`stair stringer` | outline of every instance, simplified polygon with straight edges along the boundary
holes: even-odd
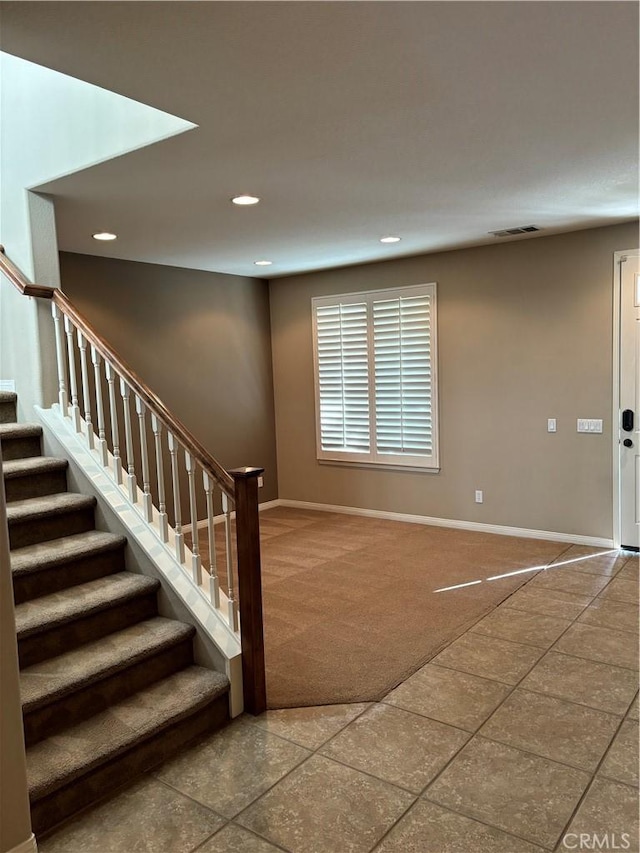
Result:
[[[76,434],[69,420],[60,416],[57,404],[49,409],[34,407],[35,420],[43,427],[42,445],[45,455],[68,459],[67,475],[69,490],[96,497],[95,521],[97,529],[125,536],[128,543],[125,553],[126,570],[158,579],[162,584],[157,598],[160,615],[193,625],[196,631],[193,645],[195,663],[225,673],[230,682],[229,701],[230,717],[238,716],[243,710],[242,657],[240,641],[220,615],[211,606],[205,595],[194,583],[184,566],[180,565],[131,503],[124,488],[119,488],[91,450],[86,447],[82,434]],[[109,455],[109,470],[113,470],[113,458]]]

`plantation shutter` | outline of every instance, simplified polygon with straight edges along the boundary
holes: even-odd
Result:
[[[317,456],[322,460],[369,463],[379,465],[438,469],[437,379],[436,340],[436,284],[429,284],[396,289],[313,298],[317,442]]]
[[[362,453],[368,453],[370,449],[369,374],[368,363],[367,316],[367,303],[332,305],[318,308],[316,315],[317,361],[320,413],[320,439],[322,448],[329,451],[334,450]]]
[[[431,328],[431,295],[424,295],[382,299],[373,301],[373,322],[375,377],[376,440],[378,453],[387,454],[432,455],[432,433]]]

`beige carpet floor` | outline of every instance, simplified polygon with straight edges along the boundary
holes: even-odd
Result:
[[[570,546],[562,543],[495,535],[338,514],[280,507],[260,513],[268,706],[278,708],[378,700],[532,577],[531,572],[489,582],[488,577],[552,562]],[[483,583],[444,592],[435,590],[479,580]],[[201,551],[205,553],[205,530],[201,534]]]

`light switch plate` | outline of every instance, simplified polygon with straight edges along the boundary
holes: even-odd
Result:
[[[577,421],[577,432],[582,433],[596,433],[594,434],[602,433],[603,429],[603,419],[587,419],[579,418]]]
[[[548,432],[553,433],[557,432],[557,428],[556,419],[554,418],[549,418],[548,421]]]

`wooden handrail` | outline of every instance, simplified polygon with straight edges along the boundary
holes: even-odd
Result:
[[[4,246],[0,245],[0,269],[6,277],[21,294],[28,296],[50,299],[52,299],[55,288],[34,284],[28,281],[28,280],[17,266],[7,258]]]
[[[163,402],[122,358],[116,352],[111,346],[76,309],[65,294],[61,290],[55,289],[53,300],[83,334],[112,365],[121,377],[125,379],[131,389],[160,420],[202,467],[216,479],[221,487],[230,495],[234,495],[234,481],[224,468],[216,461],[178,418],[173,415]]]
[[[13,262],[8,259],[3,246],[0,246],[0,270],[20,293],[27,296],[51,299],[72,321],[85,337],[115,369],[126,381],[133,392],[143,400],[145,404],[193,457],[218,483],[230,497],[234,495],[234,479],[208,452],[179,419],[174,416],[162,401],[82,315],[60,289],[31,283]]]

